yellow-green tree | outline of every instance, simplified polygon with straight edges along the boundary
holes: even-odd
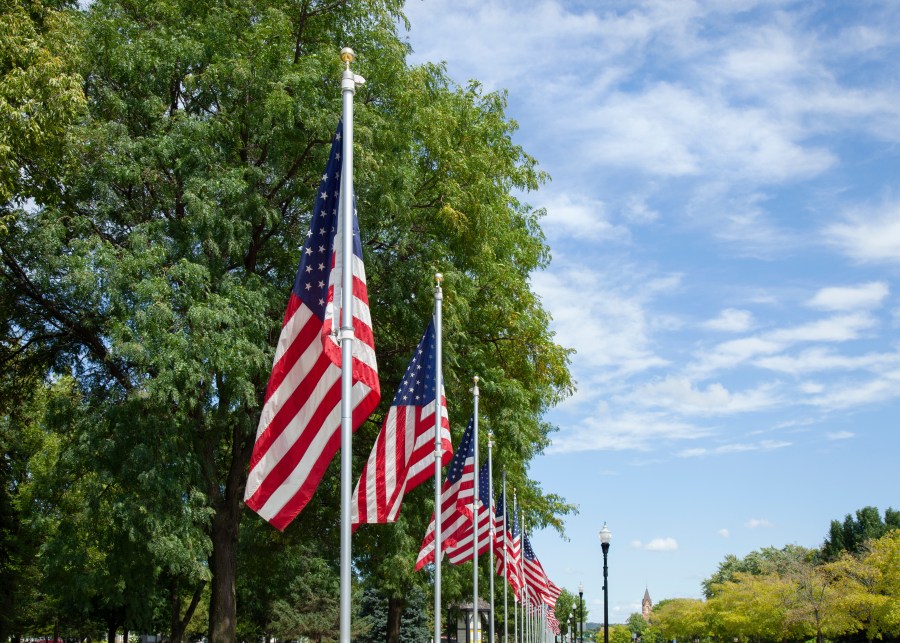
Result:
[[[872,639],[879,635],[896,637],[900,635],[900,528],[869,544],[869,552],[863,558],[863,562],[872,572],[873,582],[871,587],[873,596],[872,631]]]
[[[711,586],[714,594],[708,602],[705,616],[709,633],[724,638],[740,637],[774,641],[781,640],[785,628],[788,597],[794,589],[785,578],[775,574],[756,575],[744,573],[735,573],[733,580]]]
[[[846,607],[843,598],[848,591],[846,578],[832,567],[826,565],[816,566],[810,558],[796,563],[784,578],[789,589],[787,593],[785,620],[787,631],[797,636],[815,636],[817,643],[822,643],[825,638],[832,638],[858,630],[862,624]]]
[[[706,618],[706,603],[698,599],[671,599],[653,611],[653,622],[664,634],[667,639],[691,640],[706,636],[709,627]]]

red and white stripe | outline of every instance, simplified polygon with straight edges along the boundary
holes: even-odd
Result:
[[[293,290],[289,300],[260,419],[245,492],[245,504],[282,531],[308,503],[340,445],[341,413],[341,347],[331,331],[336,319],[340,325],[340,289],[342,265],[339,249],[331,254],[325,315],[322,320]],[[380,393],[364,266],[361,258],[354,253],[352,257],[353,311],[352,391],[351,395],[352,423],[354,430],[368,417],[378,404]],[[339,241],[342,235],[339,222],[335,237]],[[304,277],[298,274],[298,284]]]
[[[435,404],[433,400],[426,406],[391,406],[355,489],[352,510],[352,521],[354,529],[361,523],[395,523],[401,507],[404,495],[433,475],[434,465]],[[442,466],[446,465],[452,457],[452,447],[446,403],[446,398],[441,395],[441,430]]]

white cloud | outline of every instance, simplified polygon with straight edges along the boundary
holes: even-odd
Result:
[[[846,440],[855,437],[855,433],[848,431],[840,431],[836,432],[830,432],[826,434],[827,439],[833,441],[842,440]]]
[[[755,443],[730,443],[711,448],[704,447],[690,448],[680,451],[677,455],[682,458],[688,458],[699,457],[756,451],[766,451],[784,448],[792,446],[791,442],[780,440],[765,440]]]
[[[894,367],[900,364],[900,352],[882,353],[867,353],[859,355],[844,355],[828,348],[817,347],[803,351],[794,355],[785,354],[765,357],[753,361],[754,365],[758,367],[794,375],[800,375],[817,372],[840,370],[846,372],[857,370],[881,371],[887,368]]]
[[[674,538],[668,537],[666,538],[655,538],[645,545],[644,549],[648,551],[676,551],[678,548],[678,543]]]
[[[542,221],[542,227],[550,237],[568,237],[578,239],[627,241],[629,237],[628,229],[611,223],[607,215],[607,209],[604,203],[598,200],[581,198],[577,200],[567,194],[562,194],[540,204],[547,209],[547,215]]]
[[[665,538],[655,538],[645,544],[638,540],[632,540],[631,547],[635,549],[642,549],[648,551],[656,551],[660,552],[667,551],[678,551],[678,542],[673,538],[667,537]]]
[[[536,273],[532,279],[532,285],[548,309],[553,311],[552,326],[560,343],[577,350],[573,367],[580,382],[586,380],[580,375],[585,371],[600,373],[607,379],[616,379],[668,364],[667,360],[655,353],[650,338],[655,319],[648,305],[660,292],[677,288],[680,279],[676,274],[657,279],[630,265],[591,268],[580,265],[567,266],[561,260],[552,273],[548,271]]]
[[[873,404],[900,397],[900,371],[892,371],[880,376],[864,380],[842,382],[827,389],[821,394],[807,401],[813,405],[828,410],[836,410]]]
[[[765,528],[772,528],[774,525],[767,519],[751,519],[745,523],[745,527],[750,529]]]
[[[844,213],[842,220],[826,227],[824,233],[826,240],[832,244],[849,257],[863,263],[884,263],[895,264],[900,262],[900,199],[869,208],[859,206]]]
[[[868,309],[879,307],[890,292],[888,284],[884,282],[872,282],[853,287],[831,287],[820,289],[808,303],[810,307],[831,311],[841,311],[852,310],[861,308]]]
[[[755,336],[751,336],[720,343],[711,351],[701,354],[691,370],[698,374],[706,374],[723,369],[733,369],[750,360],[760,361],[763,357],[779,354],[797,343],[810,342],[844,342],[859,338],[863,332],[877,326],[877,320],[867,313],[857,313],[832,316],[800,325],[777,329]]]
[[[709,384],[703,389],[686,377],[669,376],[663,379],[648,383],[636,389],[631,396],[632,401],[643,400],[646,405],[654,407],[662,407],[686,415],[712,415],[742,413],[775,407],[780,401],[773,385],[763,384],[753,389],[741,392],[731,392],[718,382]]]
[[[718,317],[707,321],[702,324],[703,327],[711,330],[727,332],[744,332],[750,329],[753,325],[753,315],[749,311],[731,308],[728,308],[721,311]]]
[[[613,413],[600,411],[586,416],[576,425],[554,436],[552,445],[548,448],[547,453],[563,453],[598,450],[630,450],[645,451],[671,441],[693,440],[710,435],[710,430],[660,413],[654,413],[636,409]]]
[[[723,529],[718,530],[717,534],[723,538],[727,538],[731,535],[730,534],[729,530],[726,528],[721,528]]]

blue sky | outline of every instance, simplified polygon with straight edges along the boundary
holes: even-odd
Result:
[[[562,344],[578,350],[572,365],[579,392],[548,416],[560,428],[549,451],[531,467],[535,480],[579,506],[580,514],[566,521],[566,540],[550,529],[534,535],[534,546],[552,579],[573,592],[582,581],[592,620],[602,620],[600,528],[606,520],[614,536],[610,554],[610,620],[619,623],[638,608],[646,586],[654,599],[700,595],[700,584],[725,556],[768,546],[821,545],[830,521],[866,505],[900,508],[897,417],[900,406],[900,192],[900,3],[875,1],[683,0],[580,2],[516,0],[408,0],[412,62],[444,61],[455,80],[479,79],[488,90],[508,89],[509,115],[521,124],[516,139],[554,179],[525,200],[548,211],[543,224],[554,257],[551,267],[533,278]]]

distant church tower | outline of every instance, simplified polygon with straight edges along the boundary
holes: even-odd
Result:
[[[645,589],[645,593],[641,603],[642,607],[642,615],[645,621],[649,621],[652,610],[652,601],[650,597],[649,593],[647,589]]]

